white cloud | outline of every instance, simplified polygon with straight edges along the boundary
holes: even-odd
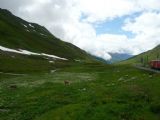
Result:
[[[143,34],[141,33],[148,35],[152,34],[156,34],[158,29],[159,31],[160,29],[160,13],[154,12],[146,12],[144,13],[138,17],[133,20],[130,19],[126,21],[126,25],[124,26],[124,30],[134,32],[132,33],[139,34]]]
[[[144,0],[134,0],[135,4],[136,7],[137,5],[137,8],[148,11],[156,11],[154,10],[159,11],[160,9],[160,7],[159,0],[146,0],[148,1]]]
[[[65,41],[70,42],[87,51],[96,56],[101,57],[105,59],[110,59],[111,57],[107,52],[120,52],[133,54],[137,54],[152,48],[159,44],[160,42],[159,36],[160,32],[160,15],[158,11],[160,11],[160,7],[159,0],[142,0],[97,0],[36,0],[11,0],[13,1],[5,0],[0,0],[0,7],[5,8],[11,10],[15,14],[27,20],[32,22],[36,22],[47,27],[54,35],[60,38]],[[106,33],[101,35],[97,35],[93,24],[95,24],[127,15],[131,15],[136,12],[140,12],[143,13],[135,18],[127,18],[127,19],[123,27],[123,30],[130,31],[136,35],[133,39],[129,38],[124,34],[119,35],[115,34],[110,34]]]
[[[136,36],[133,40],[132,38],[133,43],[132,43],[135,47],[139,49],[140,50],[132,51],[136,54],[141,53],[139,52],[145,51],[154,47],[159,44],[160,44],[160,36],[159,38],[160,32],[160,13],[156,12],[144,12],[144,13],[137,17],[133,20],[127,20],[125,26],[122,28],[127,31],[131,31],[131,32],[136,34]]]
[[[86,21],[91,22],[98,22],[103,21],[108,19],[112,19],[116,17],[121,17],[119,16],[127,15],[131,13],[136,11],[135,7],[132,1],[130,0],[100,0],[79,0],[79,4],[81,8],[83,13],[85,13],[85,15],[87,15]]]

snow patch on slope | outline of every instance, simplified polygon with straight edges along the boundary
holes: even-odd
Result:
[[[32,24],[29,24],[30,27],[35,28]]]
[[[19,49],[20,52],[26,55],[40,55],[42,54],[32,52],[25,50]]]
[[[26,25],[22,23],[21,23],[26,29],[27,27],[27,25]]]
[[[22,52],[12,49],[1,46],[0,45],[0,50],[4,51],[17,53],[21,54]]]
[[[28,55],[32,55],[45,56],[50,58],[63,60],[67,60],[69,59],[59,57],[54,55],[47,54],[43,53],[37,53],[25,50],[19,49],[20,50],[16,50],[8,48],[1,46],[0,45],[0,50],[10,52],[12,52],[20,54]]]
[[[29,32],[31,31],[27,30],[25,31]]]
[[[42,33],[40,33],[40,35],[44,36],[48,36]]]
[[[46,53],[41,53],[41,55],[53,58],[59,59],[68,60],[66,58],[62,58],[54,55],[44,54]]]

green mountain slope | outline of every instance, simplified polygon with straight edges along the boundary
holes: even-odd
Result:
[[[44,27],[34,23],[30,23],[20,18],[15,16],[10,12],[8,10],[0,9],[0,45],[1,49],[3,47],[15,50],[19,50],[20,49],[30,51],[36,53],[43,53],[51,55],[54,55],[59,57],[68,59],[68,61],[82,60],[85,61],[92,61],[93,59],[91,56],[84,51],[73,45],[69,43],[62,41],[54,36]],[[51,66],[55,66],[58,64],[53,64],[55,65],[49,63],[50,58],[46,58],[43,56],[26,55],[14,53],[12,52],[2,51],[4,50],[0,49],[0,71],[6,71],[13,72],[17,71],[19,72],[31,70],[41,70],[50,69],[53,67]],[[57,60],[54,62],[63,63],[61,62]]]
[[[10,48],[17,49],[23,49],[35,52],[41,52],[55,55],[69,59],[85,59],[88,57],[86,53],[85,52],[69,43],[64,42],[60,40],[55,37],[44,27],[34,23],[30,23],[23,20],[13,15],[13,14],[6,10],[0,9],[0,45],[3,46]]]
[[[149,61],[154,60],[160,59],[160,45],[159,45],[153,49],[138,55],[131,58],[127,60],[120,62],[122,64],[140,64],[146,66],[147,66]]]

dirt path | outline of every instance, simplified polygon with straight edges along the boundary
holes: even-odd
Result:
[[[0,72],[0,74],[11,75],[20,76],[24,76],[28,74],[21,74],[9,73]]]

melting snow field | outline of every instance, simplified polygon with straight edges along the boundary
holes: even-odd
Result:
[[[67,60],[69,59],[59,57],[54,55],[47,54],[43,53],[37,53],[25,50],[19,49],[20,50],[16,50],[8,48],[1,46],[0,45],[0,50],[10,52],[19,53],[17,54],[31,55],[36,55],[49,57],[54,59]]]

